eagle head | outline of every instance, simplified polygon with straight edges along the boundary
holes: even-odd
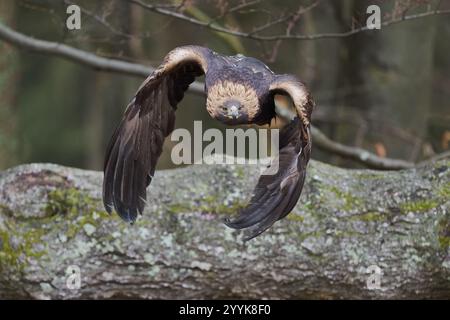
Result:
[[[207,110],[211,117],[226,124],[233,124],[233,125],[250,123],[258,115],[260,111],[259,101],[257,93],[251,85],[240,82],[235,82],[228,80],[223,81],[219,81],[212,86],[207,91],[207,99],[206,104]]]

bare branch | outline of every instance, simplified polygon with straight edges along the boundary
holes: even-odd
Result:
[[[300,8],[296,12],[288,15],[285,15],[275,20],[268,22],[268,23],[256,28],[249,33],[249,35],[254,35],[263,31],[273,26],[286,21],[293,18],[298,20],[299,17],[307,12],[311,10],[315,7],[320,3],[320,0],[317,0],[310,5],[304,8],[301,5]],[[291,30],[288,30],[290,31],[286,33],[286,35],[290,35]],[[283,39],[279,39],[277,40],[281,40]]]
[[[312,127],[313,142],[315,146],[327,151],[356,161],[370,168],[384,170],[396,170],[414,167],[414,164],[403,160],[386,158],[379,157],[368,151],[360,148],[344,145],[330,139],[316,127]]]
[[[102,57],[92,53],[59,43],[36,39],[15,31],[0,23],[0,38],[9,43],[17,47],[28,50],[40,53],[58,56],[100,71],[113,72],[138,77],[146,77],[155,70],[154,68],[135,63]],[[199,94],[203,94],[203,84],[196,83],[191,86],[191,90],[195,93]]]
[[[251,6],[257,4],[261,2],[261,0],[252,0],[254,1],[244,2],[229,9],[215,17],[211,19],[208,23],[208,25],[210,25],[230,14],[234,12],[236,12]]]
[[[17,47],[40,53],[55,55],[90,67],[98,70],[110,72],[116,72],[139,77],[145,77],[154,70],[152,68],[138,64],[112,59],[100,57],[92,53],[65,45],[65,44],[36,39],[15,31],[0,23],[0,38],[9,43]]]
[[[17,32],[0,23],[0,38],[12,45],[24,49],[40,53],[58,56],[100,71],[112,72],[140,77],[146,77],[155,69],[140,64],[127,62],[115,59],[101,57],[91,53],[59,43],[36,39]],[[357,161],[371,168],[387,170],[393,170],[414,167],[413,163],[395,159],[381,158],[365,150],[340,144],[331,140],[322,133],[318,128],[312,127],[312,133],[315,145],[325,150]],[[204,95],[204,84],[195,81],[189,88],[190,92],[200,95]]]
[[[358,33],[370,30],[367,26],[352,29],[346,32],[334,33],[320,33],[307,35],[299,34],[263,35],[257,34],[261,31],[267,29],[267,25],[262,26],[251,32],[244,32],[236,30],[232,30],[209,22],[204,22],[179,12],[174,11],[154,5],[143,2],[139,0],[126,0],[145,9],[155,13],[172,17],[192,24],[197,26],[206,28],[216,32],[225,33],[233,36],[262,41],[293,40],[314,40],[319,39],[342,38],[348,37]],[[450,10],[435,10],[421,13],[396,17],[381,23],[381,27],[385,27],[405,21],[409,21],[436,15],[445,15],[450,14]],[[283,17],[277,20],[274,24],[288,20],[291,16],[287,16],[287,18]],[[269,22],[269,26],[273,25]]]

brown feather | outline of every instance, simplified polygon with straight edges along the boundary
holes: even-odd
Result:
[[[105,208],[109,213],[113,208],[125,221],[134,222],[138,214],[142,214],[146,201],[146,188],[151,182],[155,169],[157,161],[161,154],[164,140],[174,129],[175,117],[175,109],[178,103],[183,97],[184,92],[197,76],[201,74],[206,67],[204,64],[206,60],[204,48],[189,46],[173,50],[166,58],[164,63],[151,75],[144,82],[128,106],[121,122],[112,137],[107,149],[104,168],[103,197]]]
[[[273,223],[289,214],[296,204],[300,196],[305,179],[306,167],[310,157],[310,137],[302,132],[303,123],[297,118],[280,130],[280,149],[277,161],[279,166],[278,173],[271,175],[265,174],[261,175],[254,190],[254,194],[248,206],[240,211],[238,217],[231,221],[225,219],[225,224],[233,228],[239,229],[250,228],[250,233],[244,240],[250,240],[268,229]]]

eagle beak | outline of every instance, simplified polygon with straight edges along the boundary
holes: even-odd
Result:
[[[236,105],[232,105],[229,110],[229,115],[233,118],[237,118],[239,115],[238,107]]]
[[[230,119],[237,119],[240,115],[241,105],[239,101],[234,100],[230,100],[228,101],[227,101],[223,104],[222,109],[225,116]]]

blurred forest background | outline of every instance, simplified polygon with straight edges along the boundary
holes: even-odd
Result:
[[[261,59],[277,73],[294,73],[307,84],[314,96],[317,106],[313,115],[313,124],[330,138],[346,145],[363,148],[379,156],[418,162],[450,149],[450,14],[432,14],[437,7],[444,13],[450,11],[450,1],[341,0],[337,1],[289,0],[152,1],[118,0],[85,1],[51,0],[0,0],[0,23],[28,36],[66,44],[105,57],[135,62],[156,67],[167,52],[177,46],[188,44],[202,45],[225,54],[241,53]],[[0,39],[0,169],[31,162],[49,162],[89,169],[101,169],[106,145],[126,106],[143,79],[116,73],[99,72],[77,63],[46,54],[29,53]],[[204,120],[204,127],[223,127],[209,117],[204,107],[204,97],[187,93],[177,112],[177,127],[192,128],[194,120]],[[349,35],[344,33],[366,26],[366,7],[376,3],[381,7],[382,21],[400,21],[388,23],[379,30],[365,30]],[[69,31],[66,27],[66,7],[74,2],[82,8],[81,30]],[[313,147],[313,158],[347,167],[360,167],[353,161]],[[168,169],[171,144],[167,142],[159,167]],[[415,15],[419,17],[400,22],[402,17]],[[293,35],[312,35],[312,39],[304,39]],[[217,32],[218,27],[230,32]]]

